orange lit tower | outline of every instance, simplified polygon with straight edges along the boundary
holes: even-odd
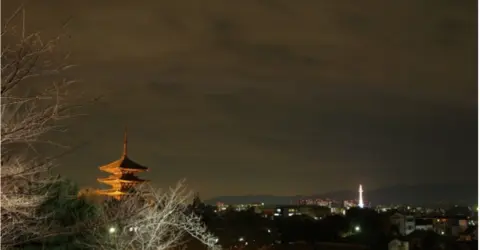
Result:
[[[134,186],[146,181],[138,178],[135,174],[146,171],[149,169],[135,162],[128,158],[127,153],[127,132],[125,129],[124,144],[123,154],[120,159],[106,165],[99,167],[100,170],[111,174],[113,174],[106,178],[98,178],[97,180],[100,182],[111,186],[113,188],[106,190],[98,190],[98,194],[105,195],[119,199],[129,191]]]

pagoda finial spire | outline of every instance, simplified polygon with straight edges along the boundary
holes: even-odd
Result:
[[[128,140],[127,127],[125,127],[124,136],[124,143],[123,156],[127,156],[127,152]]]

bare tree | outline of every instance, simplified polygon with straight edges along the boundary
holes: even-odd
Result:
[[[48,226],[42,218],[36,217],[36,208],[46,200],[49,194],[44,188],[55,179],[47,173],[54,165],[53,157],[45,157],[35,153],[38,143],[53,143],[45,139],[45,135],[51,131],[60,129],[59,121],[68,118],[72,108],[76,107],[68,91],[73,82],[62,78],[60,73],[69,68],[64,57],[58,62],[54,60],[59,57],[55,50],[61,36],[47,41],[42,40],[38,32],[26,34],[24,22],[25,16],[22,6],[8,19],[3,22],[1,34],[2,43],[1,58],[1,134],[0,138],[1,150],[0,174],[1,180],[0,199],[1,209],[1,249],[7,248],[16,245],[30,237],[35,237],[48,234]],[[23,18],[20,27],[13,25],[16,21]]]
[[[71,67],[66,62],[66,57],[59,58],[56,49],[61,37],[46,41],[42,40],[38,32],[27,34],[23,24],[18,32],[12,24],[14,19],[22,17],[23,8],[19,8],[10,19],[6,20],[2,28],[1,75],[1,158],[0,171],[1,185],[0,189],[1,229],[1,248],[5,249],[22,246],[26,241],[36,240],[56,234],[86,235],[92,249],[110,249],[114,250],[127,249],[169,249],[181,245],[187,234],[211,248],[216,248],[216,238],[209,233],[199,217],[188,212],[188,203],[190,196],[182,182],[167,192],[161,192],[148,186],[142,187],[134,194],[118,202],[103,203],[100,215],[89,220],[80,222],[73,227],[61,232],[49,218],[39,218],[36,212],[40,205],[50,198],[49,187],[58,180],[50,175],[49,170],[55,166],[55,157],[45,157],[35,153],[39,144],[54,144],[44,136],[53,131],[62,130],[61,121],[71,117],[73,108],[78,107],[79,100],[70,95],[72,81],[61,78],[63,71]]]
[[[210,249],[219,249],[218,240],[213,234],[209,233],[201,218],[189,210],[189,202],[191,199],[191,193],[187,191],[183,181],[180,181],[174,188],[170,188],[167,192],[163,192],[154,188],[149,185],[143,185],[137,188],[135,192],[118,201],[106,202],[101,216],[101,220],[95,227],[91,227],[95,233],[97,242],[95,249],[122,250],[131,249],[154,250],[173,249],[177,247],[182,247],[188,237],[193,238],[202,243]]]

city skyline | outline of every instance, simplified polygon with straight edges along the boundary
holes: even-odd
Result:
[[[71,52],[70,61],[77,66],[67,76],[81,81],[76,87],[89,98],[101,96],[100,102],[82,109],[85,115],[68,122],[69,131],[52,138],[73,147],[81,145],[75,152],[60,159],[59,173],[85,187],[98,187],[95,180],[102,175],[97,168],[116,159],[121,151],[124,126],[129,127],[129,155],[139,163],[149,168],[150,172],[140,176],[161,187],[171,186],[179,179],[186,178],[187,184],[205,198],[221,195],[263,194],[282,195],[310,194],[355,188],[361,183],[371,190],[399,184],[448,183],[477,183],[477,65],[476,2],[418,1],[385,2],[367,1],[360,6],[350,2],[308,1],[254,1],[230,3],[214,0],[203,2],[188,1],[90,2],[48,0],[26,2],[26,26],[29,31],[40,30],[47,37],[59,34],[64,20],[70,20],[66,30],[68,38],[62,42],[61,51]],[[2,2],[2,15],[6,16],[21,2],[9,0]]]

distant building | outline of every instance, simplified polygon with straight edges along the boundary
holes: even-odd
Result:
[[[377,205],[374,209],[376,212],[381,213],[385,213],[393,209],[392,207],[383,205]]]
[[[344,200],[343,202],[343,206],[348,209],[349,208],[355,207],[357,206],[357,202],[354,200]]]
[[[296,206],[278,206],[276,207],[274,212],[274,216],[278,216],[287,217],[298,215],[303,215],[311,217],[315,219],[320,219],[325,217],[331,214],[331,209],[327,207],[324,207],[312,205],[300,205]]]
[[[359,201],[357,200],[344,200],[343,203],[344,208],[349,209],[349,208],[358,207]],[[363,207],[370,207],[370,202],[369,202],[365,200],[363,200]]]
[[[445,235],[448,229],[448,222],[447,218],[443,217],[437,217],[433,219],[433,231],[440,235]]]
[[[416,229],[419,230],[431,230],[440,235],[451,236],[457,237],[463,232],[467,230],[471,226],[476,225],[470,221],[469,217],[461,216],[429,216],[427,217],[423,217],[417,218],[417,222]]]
[[[477,235],[478,237],[478,227],[476,226],[470,226],[468,229],[463,232],[459,234],[458,241],[471,241],[478,240]]]
[[[335,201],[333,201],[329,199],[312,198],[310,199],[303,199],[298,201],[298,204],[301,205],[314,205],[327,207],[331,207],[334,202]]]
[[[230,205],[220,202],[218,202],[216,203],[217,211],[223,211],[227,210],[227,209],[229,206]]]
[[[468,217],[460,216],[449,216],[451,217],[443,216],[434,216],[436,217],[431,217],[428,219],[432,219],[433,223],[433,231],[441,235],[455,236],[455,237],[459,236],[462,232],[466,231],[469,227],[470,226],[472,226]]]
[[[317,206],[322,207],[329,208],[331,214],[345,214],[345,210],[344,203],[329,199],[313,198],[309,198],[311,199],[302,199],[298,201],[298,205],[301,206]],[[353,200],[350,205],[353,207],[356,206],[354,201],[353,203]]]
[[[223,211],[230,207],[231,208],[236,211],[244,211],[248,210],[253,209],[254,212],[258,213],[262,213],[263,208],[265,204],[263,203],[253,203],[243,204],[227,205],[223,203],[219,202],[217,204],[217,208],[219,211]]]
[[[391,224],[396,226],[398,228],[399,234],[404,236],[409,234],[415,230],[415,217],[411,215],[405,215],[397,212],[391,216],[390,217]]]
[[[420,218],[415,220],[415,230],[423,230],[421,231],[433,230],[433,219],[424,219]]]
[[[469,226],[468,223],[468,219],[466,218],[453,218],[449,220],[450,233],[451,236],[459,236],[459,235],[467,230]]]
[[[266,218],[270,218],[272,219],[276,216],[274,215],[277,211],[275,206],[264,206],[262,209],[262,216]]]
[[[345,208],[341,207],[332,207],[330,208],[331,214],[334,214],[345,215],[346,211]]]
[[[298,209],[301,206],[278,206],[275,208],[274,215],[275,216],[287,217],[297,215],[301,215],[301,214]]]

